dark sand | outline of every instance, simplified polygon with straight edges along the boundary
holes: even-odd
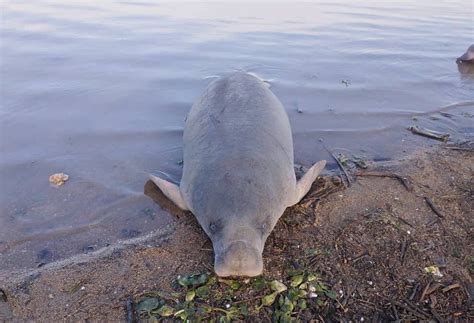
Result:
[[[318,313],[309,308],[299,319],[357,319],[393,320],[397,318],[416,319],[425,318],[469,321],[474,319],[473,301],[474,241],[473,193],[474,157],[472,150],[451,150],[447,146],[410,155],[399,164],[372,165],[366,170],[353,170],[351,174],[376,170],[385,173],[391,172],[407,177],[410,184],[408,190],[397,178],[358,177],[348,190],[334,177],[320,178],[309,194],[299,205],[287,210],[268,240],[264,254],[265,266],[264,277],[285,280],[288,267],[305,257],[304,251],[312,248],[323,251],[309,260],[310,271],[319,274],[332,289],[342,294],[329,312]],[[211,270],[213,263],[211,243],[191,215],[178,210],[162,197],[151,184],[146,186],[146,193],[179,218],[177,222],[165,228],[147,241],[112,246],[67,263],[49,264],[30,273],[10,277],[7,283],[1,286],[7,301],[0,301],[0,312],[4,319],[54,321],[72,320],[117,321],[126,319],[125,302],[130,297],[136,302],[147,292],[155,290],[172,291],[171,282],[178,275]],[[438,265],[444,277],[437,280],[424,272],[424,267]],[[272,310],[268,308],[248,320],[269,319]],[[426,202],[427,196],[442,216],[436,215]],[[442,291],[446,286],[456,286],[448,291]]]

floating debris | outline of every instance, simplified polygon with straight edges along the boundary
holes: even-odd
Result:
[[[342,81],[341,79],[341,83],[345,85],[347,87],[351,84],[350,80],[343,79]]]
[[[337,158],[339,161],[343,166],[347,166],[349,161],[349,160],[343,153],[339,153],[337,156]]]
[[[368,165],[367,160],[364,159],[360,157],[354,155],[352,159],[353,163],[358,167],[363,169],[367,169],[368,167]]]
[[[60,186],[62,185],[69,179],[69,175],[68,175],[64,173],[58,173],[51,175],[49,178],[49,182],[54,185],[56,186]]]
[[[336,162],[337,164],[344,174],[347,180],[347,185],[343,180],[343,183],[346,188],[351,186],[352,182],[350,177],[348,173],[344,167],[343,163],[341,162],[340,158],[342,159],[343,154],[339,154],[341,155],[338,157],[323,143],[323,146],[327,151],[333,158]],[[320,140],[322,142],[323,142],[321,138]]]
[[[408,126],[408,130],[415,134],[442,141],[446,141],[449,139],[450,135],[431,130],[430,129],[422,128],[417,125],[413,125],[409,127]]]

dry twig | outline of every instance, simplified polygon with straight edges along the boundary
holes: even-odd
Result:
[[[405,188],[409,191],[410,191],[414,190],[411,184],[408,179],[408,178],[402,176],[394,173],[384,172],[357,172],[355,175],[359,177],[385,177],[394,178],[400,181]]]
[[[425,200],[427,204],[430,208],[438,217],[443,218],[444,218],[444,216],[440,211],[434,204],[429,197],[425,197],[424,200]]]

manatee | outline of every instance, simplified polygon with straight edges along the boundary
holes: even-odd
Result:
[[[193,105],[186,119],[183,137],[183,173],[179,186],[163,178],[150,175],[150,179],[160,188],[163,193],[181,209],[191,211],[212,241],[214,252],[214,270],[218,276],[259,276],[263,270],[262,254],[266,240],[286,208],[299,202],[308,192],[312,184],[326,165],[325,159],[316,163],[297,181],[294,170],[293,142],[289,120],[281,102],[259,78],[243,72],[237,72],[215,80],[209,85],[202,95]]]
[[[456,62],[460,63],[464,63],[468,62],[470,63],[474,63],[474,44],[472,45],[471,45],[463,55],[457,58]]]

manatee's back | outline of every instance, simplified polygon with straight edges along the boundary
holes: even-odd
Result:
[[[219,79],[208,86],[204,93],[193,106],[187,117],[184,133],[184,168],[180,187],[186,201],[195,215],[206,214],[224,208],[229,212],[240,212],[265,208],[267,203],[283,204],[292,196],[296,182],[293,167],[293,147],[291,131],[287,115],[280,102],[261,80],[246,73],[235,73],[229,76]]]

